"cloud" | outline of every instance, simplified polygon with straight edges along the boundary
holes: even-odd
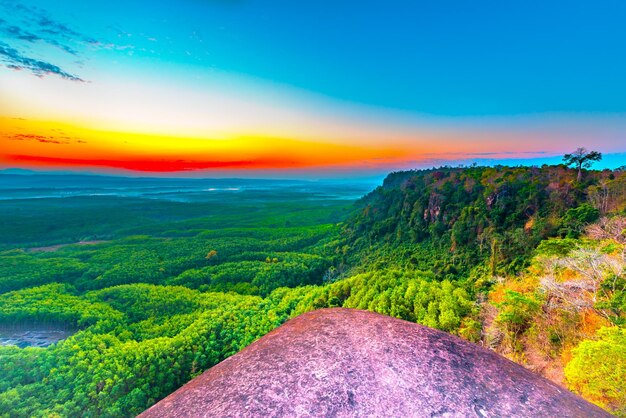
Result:
[[[72,143],[86,143],[86,141],[73,139],[67,136],[57,137],[48,136],[33,134],[16,134],[12,136],[5,137],[10,140],[21,141],[35,141],[41,143],[55,144],[60,145],[64,145]]]
[[[4,19],[0,19],[0,30],[6,35],[10,37],[15,39],[24,40],[30,42],[34,42],[41,39],[40,37],[32,33],[23,30],[17,26],[13,26],[8,24]]]
[[[77,76],[64,71],[59,67],[50,63],[23,55],[17,50],[2,42],[0,42],[0,57],[7,67],[14,70],[27,70],[39,77],[52,74],[57,75],[68,80],[81,82],[86,81]]]
[[[62,23],[52,19],[44,9],[26,6],[18,2],[6,2],[0,2],[0,6],[10,12],[5,16],[10,16],[12,21],[10,22],[4,18],[0,19],[0,57],[7,68],[18,70],[27,70],[39,77],[50,75],[56,75],[71,81],[85,81],[80,77],[64,70],[44,58],[34,58],[29,52],[29,44],[44,43],[55,47],[75,57],[79,57],[81,50],[88,46],[93,47],[105,47],[103,43],[90,36],[79,32]]]
[[[456,158],[461,157],[465,158],[484,157],[490,157],[495,156],[499,157],[504,156],[543,156],[552,154],[547,151],[491,151],[489,152],[453,152],[425,153],[421,154],[425,157],[444,158]]]
[[[156,53],[153,48],[138,47],[128,41],[133,38],[154,44],[158,39],[142,33],[134,35],[117,26],[110,26],[106,28],[117,33],[117,40],[113,42],[106,39],[98,39],[90,35],[81,32],[53,18],[46,10],[36,6],[26,6],[18,0],[0,0],[0,41],[2,45],[1,58],[7,68],[18,70],[27,70],[39,77],[50,75],[57,75],[72,81],[84,81],[81,77],[63,69],[52,61],[57,60],[57,55],[53,55],[48,49],[36,48],[37,53],[44,53],[43,57],[32,55],[31,47],[50,45],[72,56],[71,62],[75,65],[82,67],[86,53],[90,53],[98,50],[110,50],[122,52],[127,55],[133,55],[135,50],[145,52]]]
[[[32,32],[19,27],[20,26],[11,25],[3,19],[0,19],[0,34],[1,34],[10,39],[24,41],[29,43],[44,42],[59,48],[64,51],[72,55],[77,56],[78,54],[77,50],[73,47],[67,44],[64,44],[51,37],[43,37]]]

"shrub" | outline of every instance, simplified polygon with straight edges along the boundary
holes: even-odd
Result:
[[[573,351],[573,358],[564,369],[569,388],[589,400],[619,416],[626,416],[626,355],[626,329],[618,327],[601,328],[597,334],[599,339],[595,341],[587,340],[580,343]]]

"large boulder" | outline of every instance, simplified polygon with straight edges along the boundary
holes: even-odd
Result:
[[[405,321],[366,311],[337,308],[309,312],[287,322],[237,354],[218,364],[144,412],[140,417],[288,417],[305,416],[328,417],[503,417],[598,417],[609,416],[606,412],[559,386],[490,351],[446,333]]]

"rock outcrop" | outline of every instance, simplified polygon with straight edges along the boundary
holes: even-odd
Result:
[[[490,351],[443,332],[405,321],[365,311],[336,308],[309,312],[289,321],[240,352],[210,369],[140,415],[144,418],[157,417],[354,417],[605,417],[607,413],[563,388]]]

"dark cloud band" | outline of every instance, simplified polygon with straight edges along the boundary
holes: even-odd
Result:
[[[11,4],[4,2],[0,5],[7,9],[11,8],[11,21],[0,18],[0,59],[8,69],[29,71],[36,76],[56,75],[71,81],[84,81],[81,77],[64,70],[58,66],[46,60],[32,57],[28,52],[27,44],[44,43],[56,47],[67,53],[77,57],[82,47],[87,46],[97,46],[102,44],[95,39],[79,32],[51,18],[45,10],[35,7],[26,6],[18,2]]]
[[[64,71],[59,67],[51,63],[25,56],[15,49],[0,41],[0,57],[8,68],[16,70],[26,70],[31,72],[35,75],[39,77],[53,74],[72,81],[78,81],[83,82],[84,80],[77,76]]]

